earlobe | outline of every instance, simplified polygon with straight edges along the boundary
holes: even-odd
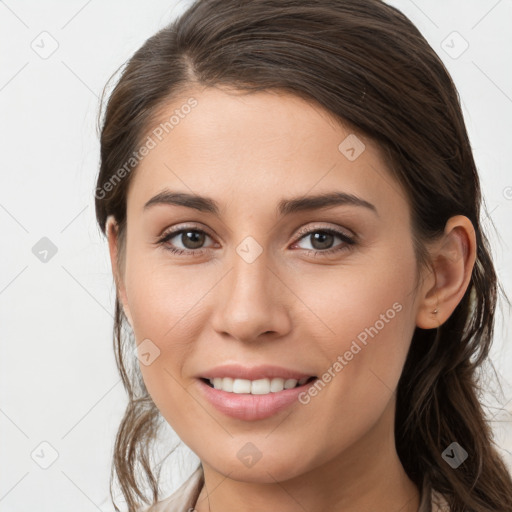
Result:
[[[124,313],[133,329],[133,324],[128,303],[123,277],[120,275],[119,264],[119,260],[118,225],[113,215],[109,215],[106,222],[106,229],[105,229],[108,240],[109,249],[112,271],[116,287],[117,296],[121,303]]]
[[[424,288],[421,293],[421,299],[417,313],[416,324],[419,328],[428,329],[437,328],[449,318],[463,297],[470,282],[472,272],[476,257],[476,238],[474,228],[470,220],[466,216],[459,215],[450,218],[447,222],[443,237],[430,248],[430,253],[432,265],[430,269],[432,279],[424,279]]]

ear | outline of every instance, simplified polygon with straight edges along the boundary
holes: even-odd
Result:
[[[474,228],[470,220],[466,216],[459,215],[450,218],[446,224],[443,236],[429,248],[432,265],[423,281],[416,321],[417,326],[424,329],[436,328],[443,324],[450,316],[463,297],[469,284],[476,257],[476,238]]]
[[[126,292],[123,277],[120,273],[119,264],[119,248],[118,225],[113,215],[107,217],[106,226],[106,232],[108,241],[112,271],[116,287],[117,296],[121,303],[126,317],[133,329],[133,324],[128,304]]]

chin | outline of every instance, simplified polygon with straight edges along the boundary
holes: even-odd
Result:
[[[263,450],[258,456],[255,449],[248,446],[244,450],[239,450],[235,457],[229,457],[218,450],[207,459],[201,458],[203,465],[208,465],[217,472],[233,480],[250,483],[271,483],[280,482],[292,479],[306,473],[314,468],[308,464],[304,453],[293,449],[293,453],[287,453],[282,451],[272,450],[272,455],[265,455]],[[250,454],[253,449],[252,460]]]

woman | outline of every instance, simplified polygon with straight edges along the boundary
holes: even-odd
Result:
[[[479,181],[454,84],[437,55],[403,13],[377,0],[251,1],[199,0],[176,21],[150,38],[129,62],[108,101],[101,133],[101,166],[95,194],[98,224],[108,238],[116,291],[115,355],[130,400],[116,439],[113,467],[130,510],[141,510],[140,498],[154,510],[255,510],[512,511],[512,480],[497,451],[479,399],[476,372],[488,355],[493,332],[497,280],[481,223]],[[161,499],[150,453],[164,420],[202,461],[183,489],[172,497]],[[141,473],[152,491],[145,497]]]

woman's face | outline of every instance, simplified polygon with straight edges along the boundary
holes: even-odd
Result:
[[[411,235],[410,211],[402,189],[386,170],[381,154],[372,142],[338,125],[321,109],[291,95],[263,92],[250,95],[209,88],[194,91],[169,105],[146,139],[148,150],[134,173],[127,200],[127,239],[121,295],[139,347],[140,366],[147,389],[166,420],[204,464],[235,479],[259,482],[282,481],[336,460],[355,467],[362,453],[371,458],[393,435],[395,392],[416,323],[418,308],[416,282],[417,270]],[[317,378],[294,388],[293,377]],[[217,377],[214,389],[201,379]],[[318,195],[332,197],[324,206]],[[172,124],[161,126],[174,114]]]

